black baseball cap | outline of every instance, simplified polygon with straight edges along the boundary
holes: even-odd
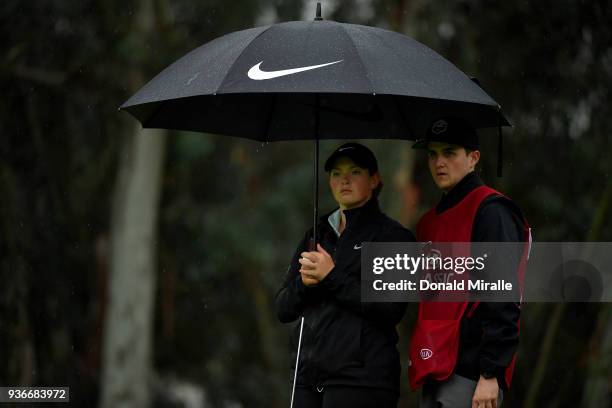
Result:
[[[436,120],[428,127],[425,138],[417,140],[412,147],[416,149],[427,149],[429,142],[438,142],[459,145],[471,150],[478,150],[479,146],[478,136],[475,129],[464,120],[456,117],[445,117]]]
[[[346,143],[338,147],[329,157],[326,161],[324,167],[325,171],[329,172],[338,158],[343,157],[347,157],[360,167],[368,169],[371,175],[378,171],[378,166],[377,161],[372,151],[365,146],[358,143],[350,142],[351,143]]]

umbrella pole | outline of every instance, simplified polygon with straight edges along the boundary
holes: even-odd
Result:
[[[319,173],[318,169],[319,165],[319,95],[315,93],[315,126],[314,149],[314,196],[313,233],[312,248],[309,250],[316,250],[317,242],[317,232],[318,210],[318,193],[319,185],[318,187]],[[293,406],[298,369],[301,344],[304,321],[304,316],[301,316],[300,330],[298,344],[292,390],[290,404],[290,408],[294,407]]]
[[[314,193],[313,201],[314,205],[313,214],[313,246],[312,250],[316,250],[317,244],[317,234],[318,212],[318,192],[319,188],[318,183],[319,174],[318,170],[319,156],[319,141],[318,137],[315,137],[314,144],[314,156],[315,154],[314,163],[314,180],[315,178],[314,187]]]
[[[314,192],[313,201],[314,205],[313,218],[313,246],[312,250],[316,250],[317,246],[317,235],[318,213],[319,184],[319,125],[320,127],[319,118],[319,95],[315,93],[315,124],[314,147]]]

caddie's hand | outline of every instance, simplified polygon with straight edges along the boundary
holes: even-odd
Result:
[[[305,285],[304,278],[305,276],[309,282],[312,278],[318,283],[322,281],[329,273],[333,269],[335,265],[331,256],[320,244],[317,244],[317,251],[302,252],[299,262],[301,265],[300,272],[303,278],[302,279]]]
[[[481,376],[477,384],[472,400],[472,408],[497,408],[497,403],[499,392],[499,386],[497,380],[495,377],[488,379]]]

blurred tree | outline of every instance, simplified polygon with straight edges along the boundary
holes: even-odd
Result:
[[[103,344],[100,407],[147,407],[151,405],[150,383],[152,363],[152,321],[156,276],[156,230],[161,174],[166,141],[166,130],[141,131],[139,124],[133,124],[131,134],[127,134],[115,188],[111,225],[109,292]],[[153,0],[141,0],[136,7],[133,41],[142,44],[147,43],[155,26],[155,13]],[[143,74],[137,69],[127,74],[132,78],[138,78]],[[135,91],[140,84],[130,88]],[[157,6],[162,5],[163,1],[158,1]]]
[[[150,392],[153,308],[156,279],[156,224],[160,187],[161,167],[165,145],[165,131],[158,130],[142,131],[139,125],[128,138],[133,143],[126,152],[119,174],[113,211],[109,292],[106,321],[104,327],[104,339],[102,360],[101,407],[148,407],[151,401]]]

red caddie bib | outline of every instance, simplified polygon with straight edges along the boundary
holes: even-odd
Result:
[[[419,305],[418,318],[411,339],[409,353],[410,362],[409,369],[410,387],[415,389],[421,386],[427,378],[442,381],[450,377],[454,370],[458,357],[461,319],[466,313],[471,316],[479,303],[473,303],[468,311],[469,302],[440,302],[422,301]],[[434,207],[422,217],[417,226],[417,241],[422,242],[470,242],[475,216],[483,201],[491,195],[504,195],[486,186],[480,186],[469,193],[455,206],[437,215]],[[529,228],[527,222],[524,218],[525,248],[519,264],[518,281],[522,288],[530,238]],[[509,388],[515,361],[515,355],[505,372],[505,379]]]

